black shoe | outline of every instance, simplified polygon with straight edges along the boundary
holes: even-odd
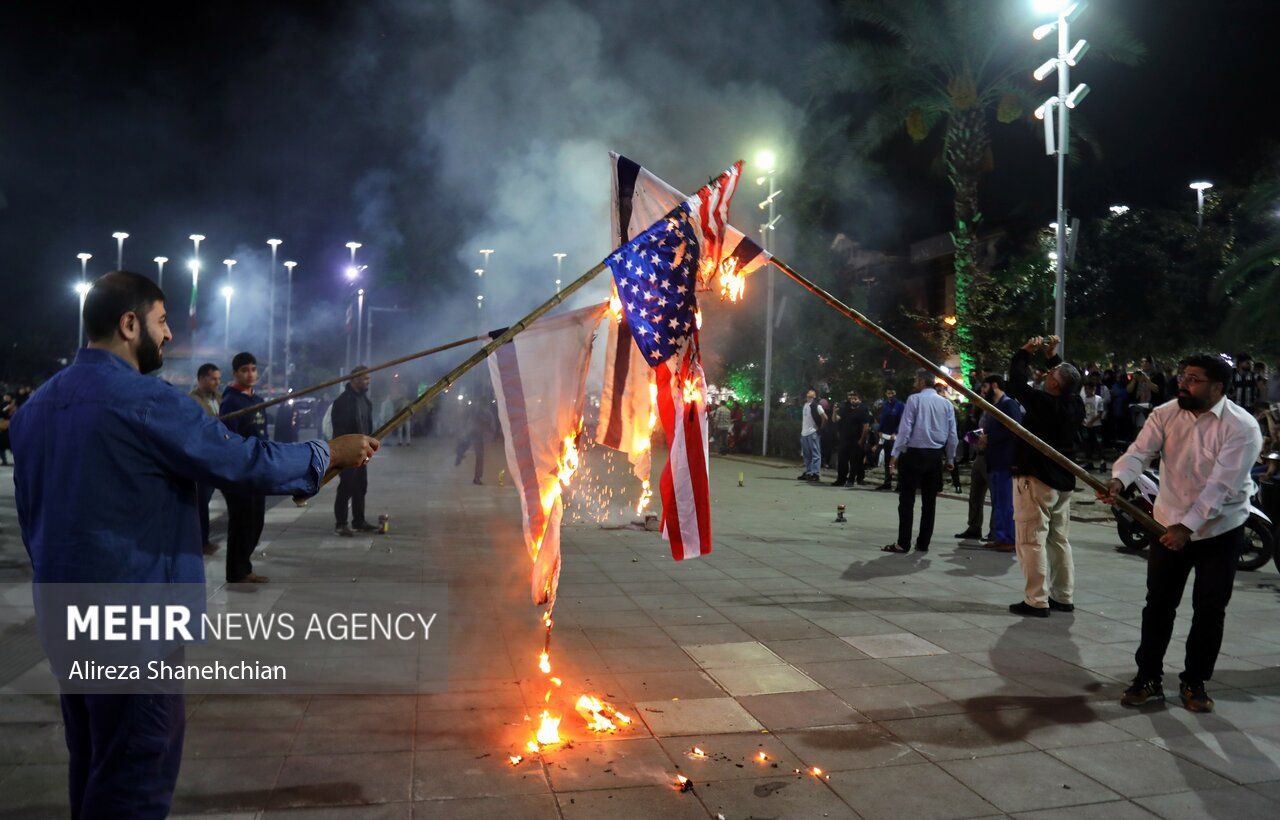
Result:
[[[353,525],[351,529],[357,532],[361,532],[366,533],[379,531],[379,528],[366,522],[361,522]]]
[[[807,481],[811,478],[811,474],[805,473],[797,477],[797,480],[803,481]]]
[[[1157,680],[1144,680],[1136,676],[1131,685],[1125,690],[1120,700],[1121,705],[1131,707],[1140,707],[1153,702],[1162,703],[1166,700],[1161,681]]]
[[[888,484],[882,484],[874,488],[878,491],[893,491],[892,485]]]
[[[830,482],[831,486],[841,487],[846,486],[846,482],[841,480],[835,480]]]
[[[335,534],[344,537],[354,537],[354,531],[346,524],[342,524],[335,527]]]
[[[483,485],[483,484],[482,480],[478,478],[474,478],[472,483],[475,485]]]
[[[980,532],[971,528],[962,532],[956,533],[954,537],[959,540],[976,539],[980,538]]]
[[[1211,713],[1214,709],[1214,701],[1207,693],[1202,683],[1189,683],[1184,681],[1180,683],[1179,692],[1181,703],[1189,711],[1199,713]]]
[[[1009,611],[1014,614],[1031,617],[1044,618],[1048,618],[1050,613],[1048,608],[1040,608],[1031,606],[1024,601],[1009,606]]]
[[[985,542],[994,542],[997,540],[992,533],[989,532],[983,536],[981,540]]]
[[[1050,597],[1048,599],[1049,609],[1069,613],[1074,612],[1075,606],[1069,603],[1061,603]]]

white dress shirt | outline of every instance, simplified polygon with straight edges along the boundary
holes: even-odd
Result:
[[[1261,452],[1261,434],[1256,420],[1244,409],[1224,397],[1210,411],[1197,415],[1180,408],[1175,400],[1161,405],[1152,411],[1133,444],[1114,464],[1112,476],[1127,485],[1131,484],[1157,455],[1161,458],[1160,485],[1154,508],[1154,518],[1165,527],[1180,524],[1192,531],[1191,540],[1201,540],[1219,535],[1244,524],[1248,517],[1248,506],[1255,487],[1249,472]]]

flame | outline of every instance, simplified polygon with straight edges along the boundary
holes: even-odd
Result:
[[[811,770],[811,774],[815,776],[822,776],[824,771],[815,766]]]
[[[689,780],[686,776],[682,775],[677,775],[675,784],[682,792],[688,788]]]
[[[605,706],[599,699],[589,695],[583,694],[575,704],[575,709],[586,721],[589,729],[598,732],[608,732],[616,730],[616,726],[604,713]]]
[[[562,685],[562,680],[558,677],[551,677],[549,679],[551,683],[558,687]]]
[[[622,304],[615,286],[608,303],[608,310],[614,321],[619,322],[623,319],[623,315]]]
[[[511,765],[515,766],[522,762],[523,758],[521,755],[509,755],[508,759]]]
[[[568,487],[580,464],[580,453],[576,443],[580,430],[564,437],[562,444],[562,454],[558,460],[556,476],[562,486]]]
[[[758,754],[757,758],[759,762],[766,762],[768,759],[767,754],[761,750]]]
[[[531,753],[537,753],[539,750],[538,743],[532,739],[527,742],[526,746],[526,750]]]
[[[703,395],[701,391],[701,384],[697,376],[684,381],[682,386],[683,392],[683,400],[686,405],[703,401]]]
[[[650,479],[642,479],[641,494],[636,506],[635,513],[637,517],[643,516],[645,510],[649,505],[653,496]]]
[[[696,328],[700,330],[703,324],[702,315],[700,308],[695,308],[695,320]]]
[[[727,298],[732,302],[736,302],[743,297],[745,289],[745,274],[739,271],[737,258],[731,257],[722,262],[719,279],[721,298]]]
[[[536,734],[536,742],[538,746],[546,746],[558,744],[562,742],[558,729],[561,721],[561,718],[551,716],[548,710],[544,710],[541,714],[541,722]]]
[[[550,674],[549,652],[544,651],[540,653],[539,664],[539,669],[544,674]]]
[[[706,757],[706,753],[698,747],[696,746],[691,749],[689,753],[691,757],[702,759]]]

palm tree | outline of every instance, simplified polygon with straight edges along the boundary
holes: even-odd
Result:
[[[990,136],[993,117],[999,124],[1025,120],[1047,91],[1033,92],[1031,70],[1051,54],[1030,38],[1031,17],[1023,0],[844,0],[840,10],[853,27],[852,42],[828,46],[815,56],[812,69],[817,92],[824,97],[862,94],[872,101],[872,113],[863,123],[843,122],[857,150],[868,154],[903,130],[918,145],[939,129],[943,131],[940,160],[954,192],[953,240],[958,343],[964,372],[970,376],[979,359],[968,320],[983,311],[979,304],[982,273],[975,259],[976,226],[980,222],[979,181],[994,165]],[[1105,29],[1090,37],[1093,48],[1121,62],[1136,64],[1146,51],[1116,20],[1108,20]]]

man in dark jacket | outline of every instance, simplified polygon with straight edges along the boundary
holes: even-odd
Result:
[[[342,394],[334,402],[331,417],[335,437],[353,433],[372,435],[372,404],[368,396],[371,377],[366,366],[358,366],[351,371],[354,376],[348,383]],[[343,470],[339,477],[339,484],[335,499],[335,532],[340,536],[353,537],[355,532],[374,532],[377,528],[367,522],[365,515],[365,500],[368,484],[367,467],[361,466]],[[351,526],[348,526],[348,502],[351,515]]]
[[[892,476],[893,472],[890,455],[895,443],[905,406],[903,402],[896,398],[896,391],[892,388],[886,388],[879,419],[879,431],[882,451],[884,455],[884,463],[885,477],[883,483],[876,489],[884,491],[892,491]]]
[[[1016,548],[1013,501],[1012,466],[1016,444],[1021,441],[1003,424],[990,414],[983,412],[980,428],[985,457],[987,478],[992,502],[992,512],[989,543],[983,546],[1005,552],[1013,552]],[[1005,382],[1001,376],[993,374],[984,379],[985,397],[999,410],[1017,422],[1023,422],[1023,408],[1005,392]]]
[[[226,579],[227,583],[266,583],[268,578],[253,572],[251,557],[259,542],[265,521],[266,495],[223,491],[227,506],[228,520]],[[255,395],[255,387],[258,377],[256,358],[250,352],[240,352],[232,358],[233,380],[224,390],[218,414],[223,415],[263,404],[262,399]],[[255,438],[265,442],[269,440],[266,411],[256,410],[225,422],[228,429],[246,438]]]
[[[850,391],[845,402],[836,409],[834,419],[838,440],[837,463],[837,477],[832,485],[837,486],[864,484],[865,458],[864,449],[871,420],[870,413],[863,404],[857,391]]]
[[[1068,533],[1071,493],[1075,487],[1074,475],[1020,439],[1015,442],[1013,459],[1015,538],[1017,555],[1026,580],[1024,599],[1009,608],[1015,614],[1048,618],[1050,609],[1071,612],[1074,572]],[[1054,449],[1070,457],[1076,433],[1083,417],[1083,405],[1078,394],[1081,374],[1074,366],[1056,357],[1057,337],[1034,337],[1012,356],[1006,392],[1024,407],[1023,426]],[[1029,386],[1031,357],[1042,351],[1048,358],[1043,390]]]

